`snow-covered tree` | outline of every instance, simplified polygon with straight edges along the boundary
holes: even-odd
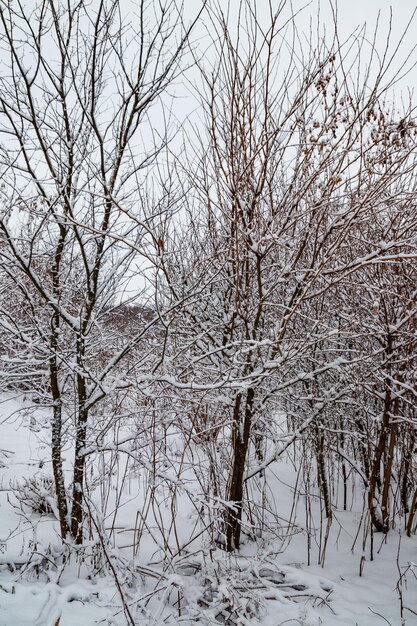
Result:
[[[51,450],[62,539],[70,534],[78,544],[83,540],[83,492],[91,410],[106,396],[131,384],[116,368],[155,321],[138,316],[136,332],[113,343],[108,322],[110,309],[130,296],[124,291],[137,263],[155,248],[155,232],[161,220],[160,207],[148,205],[145,189],[149,173],[167,142],[169,133],[163,117],[158,119],[158,128],[153,131],[149,116],[152,109],[158,107],[168,86],[176,76],[194,23],[185,26],[174,2],[151,3],[142,0],[129,8],[118,0],[101,0],[97,3],[42,0],[34,4],[2,3],[0,10],[0,35],[2,50],[0,113],[1,222],[1,265],[13,295],[2,292],[2,330],[13,337],[12,360],[27,359],[27,367],[13,372],[26,380],[41,371],[53,412]],[[75,449],[71,484],[72,494],[68,502],[62,464],[63,430]]]
[[[415,219],[414,210],[416,129],[409,109],[402,113],[402,121],[394,124],[386,109],[387,85],[383,83],[386,67],[360,69],[363,42],[356,57],[347,56],[335,33],[333,44],[320,40],[299,44],[294,20],[291,46],[282,33],[288,26],[283,2],[266,27],[257,18],[253,3],[241,1],[237,33],[222,14],[212,19],[216,33],[214,60],[201,64],[203,128],[185,138],[183,221],[161,251],[161,272],[173,303],[192,291],[196,297],[178,311],[177,330],[183,349],[173,358],[178,374],[170,383],[190,392],[194,405],[210,408],[204,413],[206,429],[222,429],[223,451],[217,445],[217,475],[207,496],[224,509],[217,539],[228,551],[239,548],[242,526],[252,529],[245,490],[302,432],[308,432],[317,458],[318,481],[324,498],[327,517],[331,518],[331,498],[326,475],[326,462],[333,454],[324,439],[325,426],[337,428],[340,407],[348,408],[354,388],[345,374],[358,358],[369,363],[370,354],[352,354],[353,327],[338,309],[342,285],[351,294],[353,319],[364,305],[356,284],[370,267],[400,267],[415,261]],[[287,415],[290,431],[280,435],[282,411]],[[387,282],[397,281],[395,268],[385,274]],[[410,296],[404,308],[409,311]],[[195,427],[196,413],[190,426]]]

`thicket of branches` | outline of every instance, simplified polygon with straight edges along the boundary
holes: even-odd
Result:
[[[0,264],[2,278],[0,298],[1,383],[4,390],[26,390],[51,412],[51,459],[61,539],[66,545],[83,544],[86,534],[110,538],[101,521],[111,514],[114,529],[126,481],[141,471],[147,475],[136,520],[135,551],[139,550],[142,531],[156,527],[152,537],[168,559],[185,553],[199,542],[238,551],[243,537],[283,536],[278,503],[271,497],[268,479],[278,460],[290,454],[302,474],[303,492],[320,498],[324,528],[329,530],[335,508],[350,508],[353,488],[364,494],[363,531],[388,533],[397,524],[414,534],[417,520],[416,414],[416,126],[412,101],[399,111],[390,99],[391,88],[406,66],[388,76],[396,62],[389,37],[382,57],[363,37],[340,42],[336,26],[333,40],[300,34],[286,1],[271,9],[267,23],[257,18],[254,1],[240,2],[237,31],[219,9],[203,5],[211,43],[205,59],[200,57],[193,30],[199,20],[186,25],[174,2],[159,5],[141,0],[128,20],[118,0],[103,0],[95,5],[43,0],[33,10],[17,2],[1,3],[0,153],[1,179]],[[178,105],[168,97],[190,64],[197,84],[198,114],[171,142],[170,112]],[[176,527],[178,497],[189,498],[197,520],[191,535],[183,538]],[[74,455],[70,470],[64,470],[61,451],[69,445]],[[116,469],[120,480],[113,500],[108,498]],[[170,500],[168,520],[159,507]],[[324,562],[325,540],[318,556]]]

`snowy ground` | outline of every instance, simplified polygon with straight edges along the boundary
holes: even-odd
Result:
[[[342,626],[417,625],[417,540],[393,531],[384,542],[379,534],[374,537],[374,561],[369,558],[369,542],[362,554],[362,533],[355,539],[360,519],[360,502],[356,510],[336,512],[329,536],[324,567],[317,565],[319,528],[311,544],[311,565],[307,565],[307,534],[303,529],[304,506],[300,497],[294,535],[284,551],[282,542],[266,541],[256,546],[251,542],[245,543],[239,556],[227,556],[219,550],[206,554],[197,550],[170,572],[166,572],[158,594],[152,594],[156,583],[144,575],[142,588],[129,598],[132,614],[140,604],[144,611],[135,613],[136,624],[239,624],[323,626]],[[108,574],[92,578],[76,558],[60,569],[52,566],[44,557],[46,545],[52,558],[60,549],[53,515],[22,514],[13,493],[13,485],[30,476],[50,474],[48,414],[44,409],[30,410],[23,399],[9,396],[0,400],[0,626],[60,626],[127,625],[127,619],[120,606],[120,597],[114,579]],[[290,515],[292,496],[286,483],[292,480],[293,468],[283,460],[272,469],[277,478],[272,480],[275,500],[282,505],[282,518]],[[128,547],[135,511],[142,504],[132,496],[118,520],[119,541]],[[152,549],[145,546],[138,557],[143,573],[156,571],[151,562]],[[184,502],[184,507],[178,507],[179,528],[187,535],[188,509]],[[170,613],[180,589],[189,607]],[[246,610],[236,623],[232,604],[246,603]],[[210,581],[210,595],[203,595],[206,582]],[[126,586],[127,580],[121,572],[119,583]],[[403,618],[402,622],[399,588],[402,592]],[[223,605],[223,622],[216,620]],[[131,483],[125,488],[133,491]]]

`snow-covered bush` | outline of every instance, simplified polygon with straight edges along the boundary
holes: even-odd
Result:
[[[41,475],[32,477],[26,478],[14,486],[13,491],[15,496],[19,502],[21,508],[24,512],[28,512],[42,514],[54,514],[55,489],[52,477],[47,475]]]

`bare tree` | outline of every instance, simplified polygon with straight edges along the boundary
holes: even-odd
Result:
[[[375,69],[373,53],[364,74],[360,66],[365,39],[352,58],[339,43],[337,29],[332,43],[320,41],[301,42],[292,13],[284,20],[287,3],[281,3],[275,13],[270,2],[270,21],[266,27],[257,20],[254,2],[239,3],[239,27],[236,35],[221,12],[213,15],[215,60],[201,67],[205,131],[187,136],[186,167],[186,220],[161,250],[160,269],[174,302],[193,289],[200,301],[182,305],[178,331],[184,350],[175,357],[178,376],[169,383],[192,391],[195,402],[217,408],[206,415],[206,429],[221,429],[226,452],[217,462],[216,492],[209,495],[225,507],[219,541],[228,551],[239,548],[242,525],[250,529],[250,519],[243,517],[248,481],[259,475],[305,431],[315,435],[319,482],[326,504],[327,517],[331,519],[331,504],[325,468],[328,453],[322,433],[323,419],[353,391],[341,374],[351,363],[345,322],[341,327],[333,307],[338,286],[354,278],[356,272],[371,265],[407,262],[415,258],[414,238],[415,224],[409,195],[407,217],[393,240],[382,241],[372,221],[385,214],[387,205],[397,217],[404,210],[403,186],[415,183],[415,132],[411,109],[405,112],[400,133],[387,115],[386,94],[389,86],[383,82],[392,59],[387,52],[385,64]],[[278,418],[284,407],[294,429],[280,441]],[[283,32],[289,26],[292,33],[289,44]],[[190,427],[195,427],[195,413]]]
[[[129,275],[132,260],[146,254],[161,220],[159,207],[149,207],[143,196],[144,180],[169,139],[164,121],[154,134],[149,116],[179,72],[182,54],[204,3],[200,4],[195,21],[186,27],[173,1],[155,4],[144,0],[136,3],[131,22],[118,0],[101,0],[97,4],[43,0],[31,6],[19,2],[0,4],[2,59],[0,113],[2,190],[1,231],[1,265],[25,312],[16,311],[3,299],[2,327],[21,345],[34,340],[43,373],[53,411],[51,449],[62,539],[70,535],[78,544],[83,542],[83,492],[85,477],[86,448],[92,408],[105,396],[129,384],[124,376],[113,371],[154,321],[140,318],[135,336],[122,339],[122,343],[105,358],[104,345],[109,346],[103,315],[123,296],[115,293],[124,288],[123,275]],[[63,422],[73,441],[72,494],[68,504],[62,464]],[[72,427],[67,423],[72,402]],[[135,214],[136,222],[129,221],[130,213]]]
[[[95,508],[86,486],[86,460],[97,452],[103,476],[119,465],[119,450],[120,416],[141,416],[124,440],[125,475],[145,466],[148,478],[143,504],[136,519],[134,549],[138,550],[141,531],[152,523],[159,531],[155,543],[173,559],[202,534],[228,551],[240,549],[242,532],[254,537],[267,527],[267,469],[292,447],[306,474],[304,483],[321,497],[324,535],[318,560],[324,564],[327,537],[337,497],[336,480],[342,475],[343,505],[347,509],[349,475],[356,475],[367,492],[366,508],[375,529],[387,533],[397,510],[406,516],[406,531],[412,533],[416,513],[415,464],[415,362],[416,128],[411,105],[398,114],[389,103],[387,73],[394,60],[387,49],[381,66],[372,47],[364,70],[365,39],[341,45],[336,26],[333,40],[301,37],[289,2],[269,3],[269,23],[258,20],[254,0],[239,2],[237,33],[220,9],[209,11],[212,46],[204,62],[196,59],[201,122],[186,130],[181,158],[169,151],[167,126],[152,130],[152,106],[166,112],[166,89],[182,71],[180,61],[194,23],[186,28],[174,4],[138,3],[137,30],[126,22],[118,0],[101,1],[94,10],[82,1],[74,5],[44,0],[30,14],[18,3],[1,7],[2,43],[8,55],[1,80],[0,114],[2,186],[0,257],[2,277],[0,337],[7,351],[1,374],[6,385],[27,384],[52,407],[52,459],[62,538],[83,542],[83,497],[92,516]],[[188,492],[201,526],[182,544],[176,527],[177,495],[191,474],[199,489]],[[70,495],[64,480],[62,448],[67,441],[74,446]],[[149,299],[128,296],[138,279],[152,282]],[[171,433],[184,446],[174,454],[168,443]],[[158,506],[169,500],[171,520],[167,523]],[[109,506],[103,478],[100,485],[104,511]],[[120,503],[124,477],[115,500],[114,521]],[[105,545],[99,518],[92,523]],[[140,276],[144,263],[152,268]]]

